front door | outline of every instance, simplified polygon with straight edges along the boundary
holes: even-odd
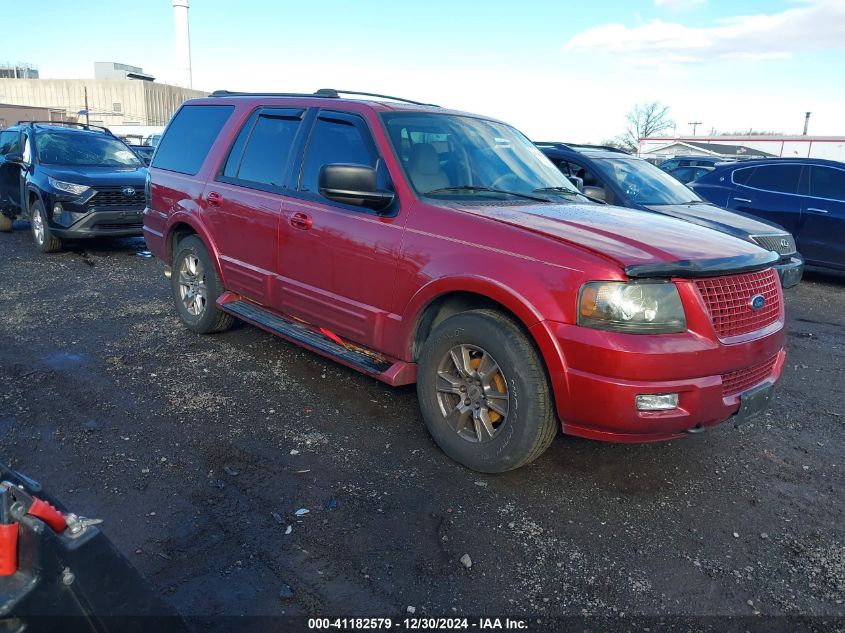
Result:
[[[811,165],[809,169],[809,197],[803,198],[802,221],[797,238],[798,249],[807,260],[816,263],[841,267],[845,266],[845,170],[828,166]]]
[[[319,172],[324,165],[336,163],[367,165],[378,169],[381,188],[390,188],[389,179],[367,123],[362,117],[353,114],[322,110],[315,118],[302,160],[297,195],[285,199],[280,230],[280,258],[279,297],[287,313],[317,326],[324,327],[340,336],[369,347],[381,348],[383,326],[389,314],[405,217],[395,200],[392,207],[380,213],[364,208],[330,201],[318,193]]]
[[[304,109],[265,108],[255,112],[246,122],[236,138],[218,175],[207,183],[203,196],[203,211],[207,225],[216,244],[225,287],[261,304],[277,308],[272,290],[278,270],[278,236],[283,197],[290,175],[292,149],[302,126]]]

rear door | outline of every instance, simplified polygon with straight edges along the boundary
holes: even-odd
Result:
[[[794,236],[797,235],[801,213],[801,198],[799,194],[799,187],[803,166],[797,163],[759,165],[735,169],[731,175],[735,187],[728,200],[728,208],[760,217],[774,222],[782,226]]]
[[[208,182],[203,195],[206,223],[216,243],[226,288],[264,305],[280,309],[273,292],[274,282],[279,269],[278,252],[278,234],[282,208],[282,198],[291,175],[291,152],[302,128],[305,108],[262,108],[253,112],[241,129],[214,179]]]
[[[811,165],[805,169],[809,196],[803,199],[803,219],[797,238],[799,250],[807,260],[824,265],[841,267],[845,266],[845,170],[829,166]]]
[[[379,174],[379,189],[391,189],[392,185],[370,129],[364,118],[351,113],[322,110],[314,119],[299,171],[299,185],[295,197],[285,198],[280,236],[280,299],[287,313],[366,346],[379,349],[384,321],[389,315],[405,217],[396,200],[391,208],[380,213],[364,208],[331,201],[318,193],[319,172],[324,165],[336,163],[359,164],[375,167]]]

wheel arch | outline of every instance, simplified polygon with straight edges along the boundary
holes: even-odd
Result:
[[[176,245],[187,237],[195,235],[202,241],[212,260],[218,275],[225,285],[222,268],[221,268],[217,249],[215,244],[206,230],[198,223],[194,222],[190,216],[175,218],[168,227],[165,236],[165,253],[168,259],[167,263],[172,265],[173,255]]]

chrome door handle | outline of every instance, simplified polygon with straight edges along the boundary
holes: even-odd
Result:
[[[748,199],[736,197],[732,199],[734,200],[732,201],[745,203],[749,203],[752,201],[749,199]]]
[[[807,210],[809,212],[824,214],[828,214],[828,210],[824,209],[808,207]]]

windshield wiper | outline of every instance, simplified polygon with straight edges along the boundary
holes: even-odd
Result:
[[[569,188],[561,186],[553,186],[551,187],[546,187],[538,188],[533,190],[534,193],[542,193],[546,192],[555,193],[560,193],[572,195],[583,195],[579,191],[573,190]]]
[[[473,191],[487,192],[514,196],[536,201],[545,202],[552,202],[548,198],[511,191],[480,186],[466,185],[460,185],[433,189],[424,193],[423,195],[428,195],[446,192]]]

